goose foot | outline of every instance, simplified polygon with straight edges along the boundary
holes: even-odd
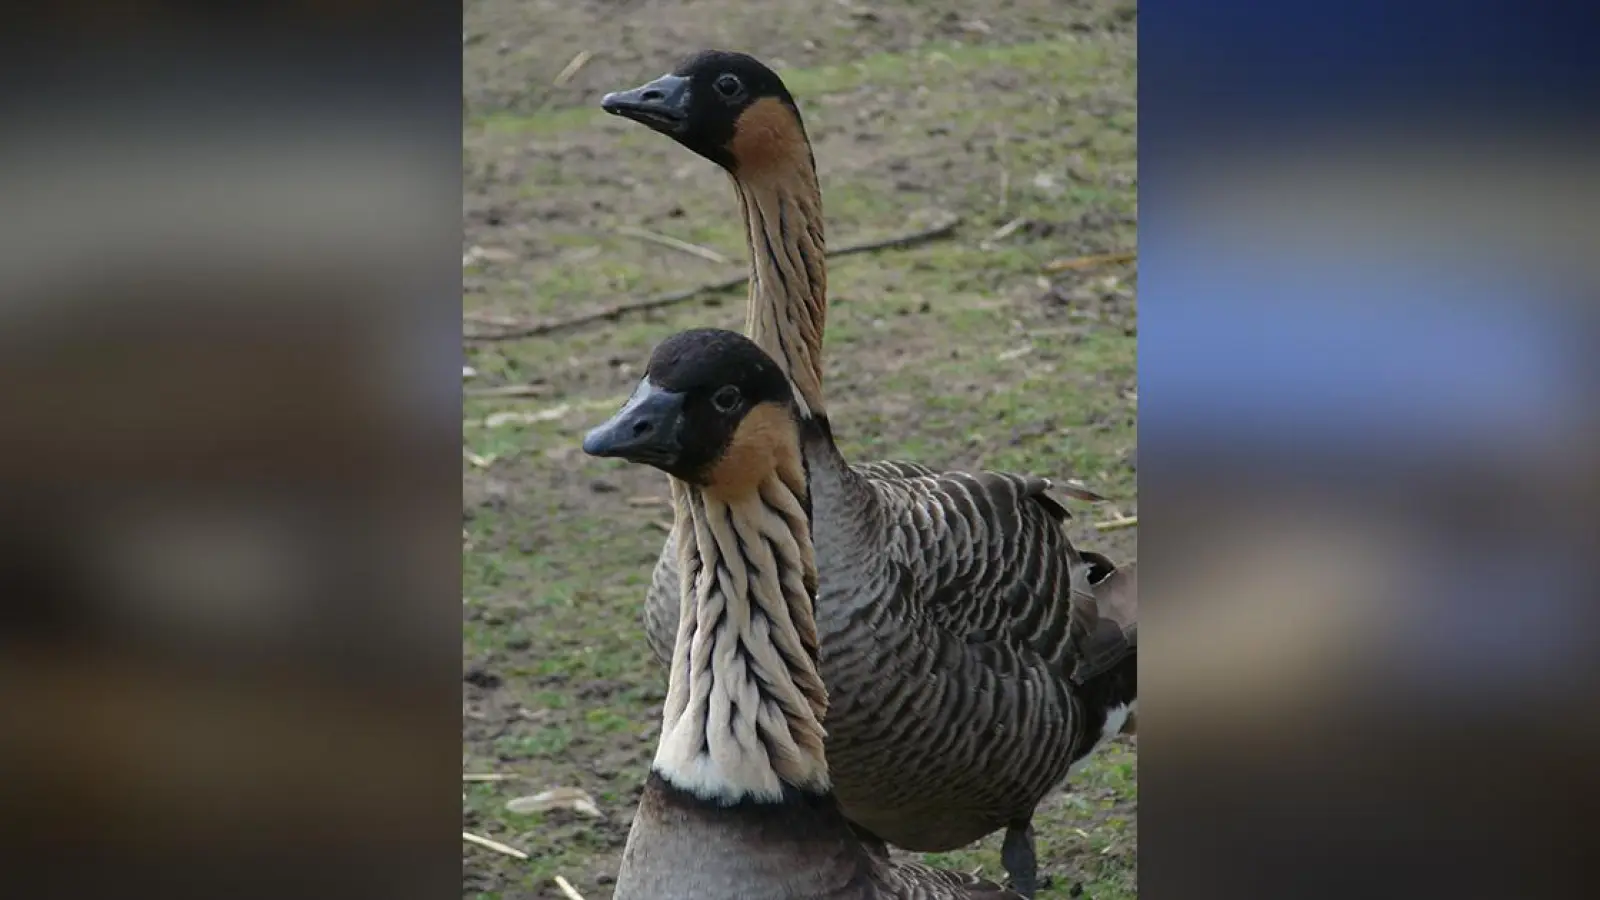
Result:
[[[1012,890],[1026,898],[1033,898],[1038,888],[1034,833],[1030,820],[1014,823],[1007,828],[1002,847],[1002,862],[1008,874]]]

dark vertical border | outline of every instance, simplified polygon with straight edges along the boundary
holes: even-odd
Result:
[[[1140,7],[1141,555],[1149,599],[1140,730],[1141,889],[1149,898],[1516,897],[1583,895],[1596,801],[1598,609],[1590,535],[1600,495],[1600,385],[1595,360],[1600,183],[1593,176],[1600,12],[1580,4],[1144,2]]]
[[[14,12],[5,32],[0,184],[8,208],[0,229],[0,628],[0,868],[10,896],[449,898],[459,890],[460,6],[350,3],[228,7],[202,4],[73,4]]]

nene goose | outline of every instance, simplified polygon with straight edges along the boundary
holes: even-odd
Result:
[[[775,362],[741,334],[699,329],[674,335],[658,346],[637,389],[616,416],[584,437],[584,452],[651,465],[671,475],[683,597],[657,751],[626,845],[614,895],[617,900],[797,900],[804,898],[1015,899],[1020,895],[978,878],[891,859],[865,846],[842,814],[830,784],[822,723],[829,698],[817,668],[818,642],[813,610],[817,578],[811,541],[802,427],[789,382]],[[810,444],[826,436],[812,428]]]
[[[1067,511],[1046,494],[1046,479],[994,473],[942,473],[911,462],[877,462],[849,467],[827,441],[810,457],[820,589],[816,615],[821,639],[820,671],[833,696],[827,727],[835,788],[847,816],[869,839],[923,852],[956,849],[1004,827],[1003,860],[1016,890],[1031,897],[1037,883],[1031,819],[1036,806],[1104,737],[1114,735],[1137,701],[1132,579],[1098,554],[1077,551],[1062,533]],[[826,306],[821,199],[811,148],[793,99],[777,75],[749,56],[712,51],[693,56],[673,73],[632,90],[606,95],[601,107],[663,133],[730,173],[743,212],[752,268],[746,331],[789,377],[800,413],[822,434],[831,434],[821,390],[821,348]],[[658,659],[667,660],[679,623],[679,568],[671,537],[654,570],[644,615],[649,642]],[[1087,625],[1098,603],[1120,604],[1097,631]]]

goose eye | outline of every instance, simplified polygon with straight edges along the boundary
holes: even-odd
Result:
[[[720,411],[726,413],[732,411],[740,404],[741,396],[739,389],[729,384],[719,389],[712,397],[713,405]]]
[[[734,99],[743,92],[743,84],[737,76],[725,73],[719,76],[714,83],[714,89],[725,99]]]

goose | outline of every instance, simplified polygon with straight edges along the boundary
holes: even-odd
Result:
[[[789,381],[775,362],[741,334],[706,328],[675,334],[657,347],[636,390],[614,417],[584,437],[585,453],[650,465],[671,475],[682,599],[658,746],[624,849],[614,900],[793,900],[863,898],[918,900],[1016,900],[1021,896],[985,879],[892,859],[863,844],[842,813],[830,781],[823,726],[829,696],[818,671],[818,636],[813,612],[817,578],[812,543],[803,432],[809,425],[798,413]]]
[[[705,50],[656,81],[603,97],[602,109],[651,127],[728,172],[743,215],[752,268],[745,331],[788,377],[799,413],[826,439],[808,450],[820,586],[815,616],[821,638],[820,671],[833,696],[827,725],[834,786],[845,813],[867,842],[923,852],[951,851],[1004,828],[1002,858],[1013,887],[1030,898],[1038,885],[1032,816],[1039,802],[1106,738],[1115,735],[1136,707],[1135,577],[1102,555],[1073,548],[1063,531],[1068,511],[1049,495],[1050,480],[1013,474],[942,472],[913,462],[887,461],[848,465],[834,445],[821,387],[821,344],[827,309],[821,198],[812,152],[796,102],[775,72],[746,54]],[[653,572],[643,614],[647,639],[658,660],[667,661],[680,625],[680,553],[670,535]],[[1070,487],[1062,492],[1085,499],[1101,498]]]

